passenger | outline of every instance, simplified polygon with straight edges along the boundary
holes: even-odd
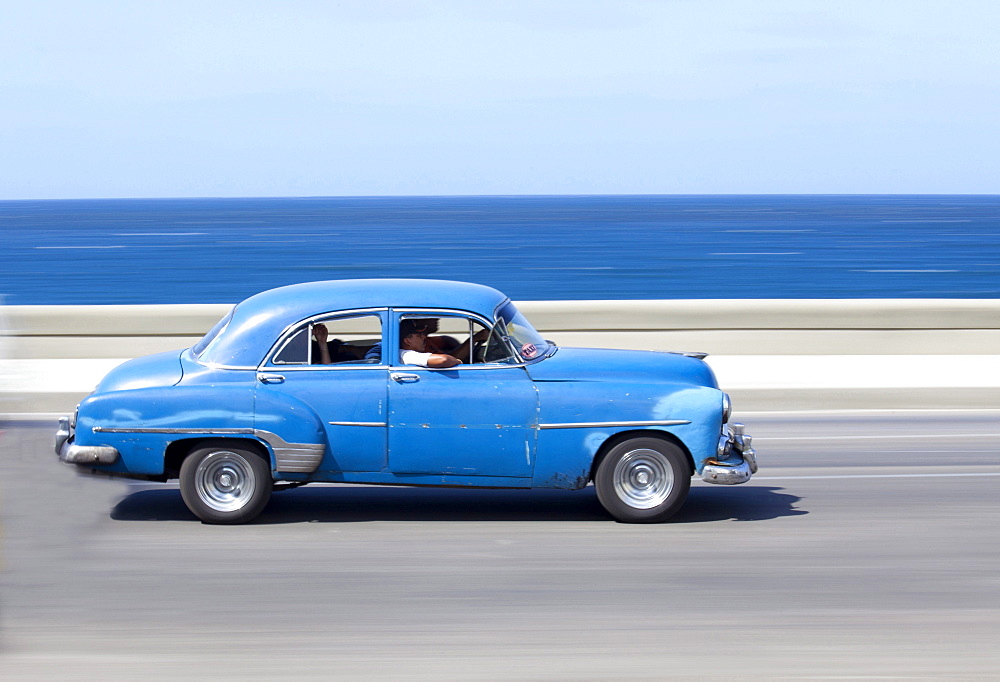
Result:
[[[319,351],[313,353],[313,364],[332,364],[331,355],[328,343],[329,332],[326,326],[322,324],[315,324],[312,331],[315,342],[314,351]]]
[[[313,364],[330,364],[342,362],[353,362],[360,359],[358,352],[352,347],[343,343],[340,339],[329,339],[329,333],[327,327],[320,323],[313,326]]]
[[[429,353],[446,354],[452,353],[462,345],[453,337],[444,335],[434,336],[428,336],[437,332],[439,328],[439,320],[435,318],[427,318],[419,319],[415,318],[411,320],[419,329],[427,334],[424,351]],[[365,362],[379,362],[381,354],[381,341],[371,347],[364,356]]]
[[[445,354],[453,354],[456,349],[461,345],[459,341],[453,337],[444,335],[430,336],[437,333],[439,329],[439,319],[435,318],[413,319],[417,326],[423,328],[427,335],[425,349],[426,352]]]
[[[462,364],[463,360],[458,358],[469,358],[469,343],[476,343],[484,341],[489,338],[490,333],[488,329],[480,330],[470,339],[462,343],[450,352],[454,354],[428,352],[427,345],[427,329],[422,320],[406,319],[400,323],[400,360],[403,364],[407,364],[433,368],[447,368]]]

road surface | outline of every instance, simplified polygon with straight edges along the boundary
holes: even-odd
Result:
[[[761,471],[749,484],[729,488],[696,483],[682,512],[670,523],[650,526],[616,524],[602,511],[591,487],[583,491],[485,491],[319,486],[278,493],[256,524],[235,527],[203,526],[185,509],[175,486],[147,486],[80,477],[56,460],[50,445],[54,424],[6,423],[1,437],[0,677],[7,679],[433,679],[437,680],[660,679],[667,677],[999,677],[1000,661],[1000,411],[774,414],[744,415],[761,458]]]

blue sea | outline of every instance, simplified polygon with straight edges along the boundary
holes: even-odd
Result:
[[[517,300],[586,299],[823,298],[992,298],[1000,296],[1000,196],[862,195],[640,196],[394,197],[0,201],[0,244],[3,248],[0,295],[6,304],[231,303],[268,288],[310,280],[368,277],[444,278],[478,282],[496,287]]]

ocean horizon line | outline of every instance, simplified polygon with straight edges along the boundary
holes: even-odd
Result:
[[[111,201],[230,200],[319,200],[342,199],[404,199],[408,198],[443,199],[456,199],[467,198],[474,199],[589,198],[746,198],[751,197],[798,198],[807,197],[828,198],[927,197],[1000,197],[1000,193],[920,192],[770,192],[766,193],[736,192],[716,193],[544,193],[522,194],[417,194],[413,193],[399,194],[264,195],[226,195],[110,196],[19,198],[0,198],[0,203],[29,202]]]

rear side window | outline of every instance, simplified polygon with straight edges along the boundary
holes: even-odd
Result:
[[[380,316],[376,314],[364,314],[315,320],[297,329],[285,339],[273,357],[272,364],[281,365],[326,365],[379,364],[381,360],[381,345],[382,333]]]
[[[309,352],[309,342],[311,326],[297,330],[287,341],[275,356],[274,361],[275,364],[308,364]]]

